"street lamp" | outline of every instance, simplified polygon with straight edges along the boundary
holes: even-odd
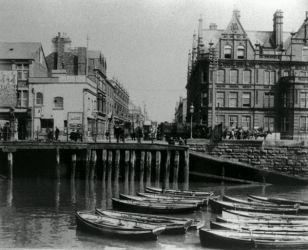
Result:
[[[191,131],[190,136],[191,140],[192,138],[192,120],[194,111],[194,107],[192,103],[190,107],[191,121],[190,120],[191,124],[191,130],[190,133]]]

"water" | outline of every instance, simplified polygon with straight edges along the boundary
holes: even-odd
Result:
[[[186,235],[179,235],[175,236],[161,235],[157,241],[151,242],[137,242],[115,238],[97,236],[76,230],[74,211],[87,209],[92,210],[96,207],[107,208],[112,208],[111,197],[118,197],[118,193],[135,193],[144,189],[144,184],[139,182],[131,183],[122,183],[94,181],[59,179],[55,179],[43,177],[34,177],[30,178],[16,178],[12,181],[6,180],[0,180],[0,248],[60,248],[65,249],[69,248],[88,249],[204,249],[200,244],[197,231],[193,230],[188,231]],[[235,186],[218,184],[198,183],[190,183],[190,189],[213,190],[217,194],[226,194],[244,198],[247,194],[266,195],[278,195],[295,199],[303,199],[308,200],[308,187],[256,186]],[[191,214],[179,216],[197,218],[203,221],[208,228],[210,219],[216,216],[210,212],[209,207]]]

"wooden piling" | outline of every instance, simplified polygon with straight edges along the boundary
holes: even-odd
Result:
[[[145,156],[145,152],[143,151],[141,151],[140,159],[139,180],[140,188],[140,192],[141,192],[145,191],[143,190],[144,186],[144,170]]]
[[[146,167],[146,186],[151,186],[151,177],[152,161],[152,154],[151,152],[147,152]]]
[[[184,153],[184,172],[183,170],[184,178],[184,183],[183,188],[184,190],[188,190],[189,188],[189,154],[188,150],[185,150]]]
[[[120,150],[116,150],[115,157],[114,175],[114,189],[115,197],[118,197],[119,195],[119,183],[118,185],[119,180],[119,176],[120,162]]]
[[[178,180],[179,164],[179,151],[175,151],[174,161],[173,176],[173,189],[178,189]]]
[[[130,162],[130,194],[133,195],[134,193],[134,187],[135,171],[135,165],[136,155],[134,150],[131,151]]]
[[[125,167],[124,172],[125,170],[124,177],[124,187],[125,191],[123,192],[128,193],[129,185],[128,186],[129,180],[129,164],[130,166],[129,158],[130,154],[129,150],[125,150]]]
[[[112,150],[109,150],[108,153],[108,157],[107,172],[107,182],[110,182],[111,184],[112,172],[112,166],[113,158],[113,154]]]
[[[161,166],[160,168],[161,162],[161,153],[158,149],[158,151],[156,151],[155,164],[155,186],[158,187],[159,187],[160,179],[160,174],[161,168],[160,170]]]
[[[94,180],[95,176],[95,172],[97,157],[96,150],[92,150],[91,155],[90,171],[90,179],[93,180]]]
[[[56,163],[59,164],[60,164],[60,152],[59,148],[56,148]]]
[[[91,151],[92,150],[87,149],[86,151],[85,160],[85,179],[88,179],[89,177],[90,171],[89,167],[90,168]]]
[[[102,181],[105,181],[106,180],[106,176],[107,160],[107,150],[103,149],[105,150],[102,150]]]
[[[8,164],[8,177],[9,179],[13,179],[13,154],[12,152],[8,152],[7,156]]]
[[[170,163],[171,153],[168,149],[166,152],[165,172],[164,177],[164,186],[167,190],[169,188],[169,184],[170,168]]]
[[[72,154],[71,171],[71,179],[75,179],[76,171],[76,159],[77,161],[76,153],[74,153]]]

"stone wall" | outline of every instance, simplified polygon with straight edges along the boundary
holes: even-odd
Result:
[[[264,170],[274,170],[285,173],[298,174],[303,175],[308,174],[308,147],[304,143],[288,141],[279,141],[275,142],[271,141],[251,140],[224,140],[218,143],[213,143],[205,140],[203,141],[187,141],[191,150],[199,152],[203,152],[211,156],[235,161],[246,163]]]

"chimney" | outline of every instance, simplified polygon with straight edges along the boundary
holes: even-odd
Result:
[[[283,13],[281,10],[277,10],[274,14],[273,19],[273,36],[276,49],[278,47],[283,47]]]
[[[58,32],[58,35],[52,39],[52,40],[54,51],[56,54],[56,69],[63,69],[65,68],[64,61],[64,52],[68,52],[70,48],[71,42],[70,38],[65,36],[64,34],[62,37],[60,32]]]
[[[209,28],[211,30],[217,30],[217,24],[215,23],[210,23]]]
[[[305,12],[306,16],[306,19],[304,20],[308,20],[308,11]]]

